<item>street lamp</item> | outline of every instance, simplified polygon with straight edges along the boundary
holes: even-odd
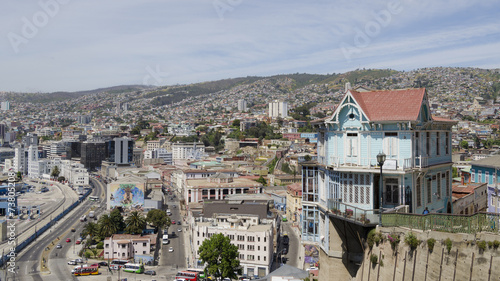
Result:
[[[377,161],[380,168],[380,177],[379,194],[380,198],[379,207],[379,226],[382,226],[382,199],[383,177],[383,165],[386,159],[386,154],[385,154],[382,152],[381,152],[375,157],[377,157]]]

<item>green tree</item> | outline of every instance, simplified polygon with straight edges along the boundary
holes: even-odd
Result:
[[[100,217],[100,218],[98,222],[99,228],[99,235],[102,237],[109,237],[117,232],[117,227],[110,215],[105,214]]]
[[[241,275],[241,269],[240,265],[238,247],[235,245],[231,244],[230,238],[220,233],[219,234],[215,234],[208,239],[205,239],[199,249],[199,253],[201,261],[206,264],[204,271],[209,274],[215,277],[215,279],[220,281],[225,278],[237,279],[237,273]]]
[[[164,211],[156,209],[152,209],[154,210],[151,210],[147,213],[146,220],[151,226],[155,227],[156,231],[157,231],[165,227],[167,227],[171,225],[171,221]]]
[[[61,176],[57,178],[57,181],[62,182],[66,180],[65,177]]]
[[[264,186],[267,185],[267,182],[265,178],[261,175],[256,181],[264,185]]]
[[[133,211],[127,218],[125,221],[126,226],[125,228],[125,232],[129,234],[141,234],[143,230],[146,226],[146,220],[144,216],[140,213],[137,211]]]
[[[58,166],[55,166],[52,171],[51,173],[51,177],[56,178],[59,176],[60,172]]]
[[[463,140],[459,142],[459,144],[461,148],[466,149],[470,148],[469,147],[469,145],[467,141]]]
[[[456,167],[452,167],[452,176],[453,178],[458,177],[458,169]]]
[[[304,156],[304,160],[307,161],[311,161],[312,159],[312,157],[308,154]]]
[[[22,174],[19,170],[16,174],[17,180],[20,181],[22,180]]]
[[[232,123],[232,127],[240,128],[240,123],[241,121],[239,119],[235,119]]]
[[[126,227],[123,216],[122,217],[121,213],[119,209],[113,209],[113,211],[109,215],[111,219],[117,230],[115,231],[123,231],[125,228]]]

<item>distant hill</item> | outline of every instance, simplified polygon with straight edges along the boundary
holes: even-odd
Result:
[[[139,91],[153,88],[152,86],[136,85],[123,85],[119,86],[116,86],[91,90],[82,91],[74,92],[65,92],[39,93],[6,93],[2,95],[4,99],[9,100],[15,102],[23,102],[42,103],[65,100],[77,98],[86,95],[101,93],[105,92],[111,94]]]

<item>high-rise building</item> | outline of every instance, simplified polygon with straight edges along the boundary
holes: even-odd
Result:
[[[84,141],[81,146],[81,163],[84,164],[85,168],[89,169],[89,171],[95,170],[101,166],[102,162],[106,157],[106,143],[103,141]]]
[[[129,164],[133,162],[133,151],[134,141],[130,138],[123,137],[121,138],[114,138],[112,142],[111,140],[109,160],[114,163],[120,165],[125,164]]]
[[[1,110],[7,111],[5,110],[10,110],[10,102],[8,101],[3,101],[0,106]]]
[[[246,100],[242,99],[240,99],[240,101],[239,99],[237,103],[238,107],[238,111],[246,111],[247,109],[247,104]]]
[[[273,102],[269,103],[269,117],[273,118],[277,118],[279,117],[284,118],[288,117],[288,106],[287,102],[281,102],[276,100]]]
[[[4,138],[6,129],[6,125],[4,124],[0,124],[0,140],[3,140]]]

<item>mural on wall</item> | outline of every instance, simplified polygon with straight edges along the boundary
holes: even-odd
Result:
[[[318,246],[310,245],[305,245],[305,257],[304,259],[305,263],[314,266],[318,266],[319,264],[319,251],[317,247]]]
[[[133,183],[129,183],[127,184],[112,184],[110,190],[110,205],[111,209],[116,207],[120,207],[126,210],[142,210],[144,205],[144,187],[140,185]]]

